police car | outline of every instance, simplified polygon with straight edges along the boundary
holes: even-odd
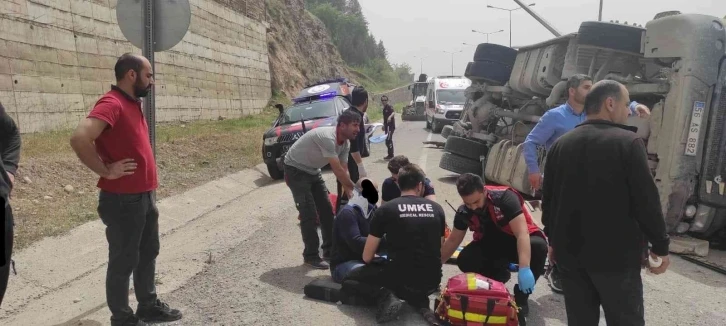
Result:
[[[351,84],[344,78],[339,78],[320,82],[309,86],[302,90],[293,100],[293,104],[287,108],[277,104],[280,114],[273,124],[271,128],[264,133],[263,138],[262,156],[271,178],[276,180],[285,177],[282,166],[284,155],[296,140],[300,138],[307,131],[324,126],[335,126],[339,115],[345,110],[351,107],[351,92],[355,86]],[[367,124],[367,135],[370,136],[381,124]]]

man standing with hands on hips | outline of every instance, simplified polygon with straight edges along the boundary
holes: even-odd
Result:
[[[624,125],[628,116],[629,93],[625,86],[613,80],[604,80],[595,84],[585,99],[584,109],[588,116],[587,120],[557,140],[548,153],[543,183],[542,220],[552,248],[551,254],[561,271],[568,321],[569,325],[598,326],[601,304],[608,325],[645,325],[644,318],[643,286],[640,272],[644,262],[643,254],[647,241],[652,244],[650,256],[662,260],[661,265],[648,267],[655,275],[665,272],[669,265],[669,242],[658,191],[649,167],[644,141],[636,134],[637,128]]]
[[[386,95],[381,96],[381,100],[383,107],[383,111],[384,131],[387,135],[385,143],[388,150],[388,155],[383,160],[391,160],[394,156],[394,152],[393,141],[392,137],[396,127],[395,124],[395,113],[393,107],[388,103],[389,99]]]
[[[181,312],[168,306],[157,298],[155,283],[155,261],[160,251],[158,213],[153,192],[158,186],[157,169],[151,146],[148,129],[140,99],[148,94],[154,82],[151,65],[145,57],[126,53],[119,58],[114,68],[117,82],[112,89],[99,99],[87,117],[81,121],[70,140],[71,146],[83,164],[100,176],[98,186],[101,190],[99,196],[98,213],[106,228],[106,236],[109,246],[109,259],[106,278],[106,293],[108,306],[112,313],[111,325],[148,325],[144,322],[167,322],[182,319]],[[139,302],[135,315],[129,304],[129,279],[132,273],[136,298]]]

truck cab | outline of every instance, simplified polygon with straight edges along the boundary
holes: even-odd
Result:
[[[425,111],[426,127],[435,133],[439,133],[445,125],[450,125],[459,120],[461,116],[466,100],[466,90],[471,84],[471,80],[462,76],[438,76],[430,78],[427,82],[426,95],[426,107]]]

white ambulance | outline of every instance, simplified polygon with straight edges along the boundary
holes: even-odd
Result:
[[[444,125],[450,125],[460,119],[466,99],[465,92],[468,87],[471,86],[471,80],[462,76],[439,76],[429,78],[426,97],[426,127],[436,134],[442,131]]]

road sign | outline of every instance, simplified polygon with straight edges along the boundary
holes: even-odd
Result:
[[[159,52],[167,50],[173,47],[181,41],[186,34],[190,25],[191,17],[190,5],[188,0],[156,0],[152,3],[154,7],[152,19],[153,25],[154,52]],[[146,24],[144,15],[147,7],[146,0],[123,0],[117,2],[117,18],[119,26],[124,36],[135,46],[141,49],[145,47]]]
[[[168,50],[180,42],[187,33],[191,19],[190,5],[188,0],[123,0],[117,2],[117,18],[120,29],[129,42],[143,50],[143,54],[150,62],[152,70],[154,72],[154,53]],[[155,156],[155,90],[153,86],[144,100],[144,112],[149,130],[149,136],[152,148]]]

